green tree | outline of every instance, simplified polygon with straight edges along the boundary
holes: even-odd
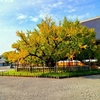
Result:
[[[73,59],[83,52],[83,49],[89,49],[89,47],[92,51],[93,43],[95,43],[95,36],[96,34],[93,29],[90,29],[86,27],[81,25],[78,20],[74,21],[76,22],[68,21],[66,17],[61,21],[57,24],[53,21],[51,17],[47,17],[43,20],[42,20],[40,24],[37,24],[38,29],[34,29],[33,31],[28,31],[25,33],[22,31],[17,31],[16,33],[19,38],[20,38],[16,43],[12,44],[12,48],[16,48],[14,49],[18,52],[15,52],[15,57],[20,61],[24,62],[37,63],[37,62],[43,64],[41,63],[45,63],[48,66],[54,66],[56,62],[60,60],[65,58],[65,57],[69,59]]]

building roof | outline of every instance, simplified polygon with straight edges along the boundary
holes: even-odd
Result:
[[[88,27],[89,28],[94,28],[96,33],[97,33],[96,36],[96,40],[100,40],[100,16],[98,17],[92,18],[87,20],[81,21],[81,24]]]

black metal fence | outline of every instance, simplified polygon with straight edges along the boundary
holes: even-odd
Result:
[[[89,70],[89,66],[69,66],[59,67],[55,66],[53,67],[49,67],[41,66],[43,67],[33,66],[28,65],[24,66],[22,65],[18,65],[16,66],[15,67],[16,71],[25,71],[34,73],[35,72],[43,72],[43,73],[47,72],[51,73],[52,72],[61,72],[74,71],[82,71]],[[13,66],[14,66],[14,65],[13,64]]]

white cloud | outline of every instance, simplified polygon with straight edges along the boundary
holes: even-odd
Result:
[[[4,31],[4,33],[8,32],[8,33],[16,31],[14,30],[16,29],[12,26],[6,27],[8,26],[1,26],[0,30],[3,34]]]
[[[75,12],[76,10],[76,8],[74,8],[70,5],[68,5],[67,8],[69,13]]]
[[[30,4],[33,5],[36,3],[32,2],[32,0],[27,0],[27,4],[30,5]]]
[[[67,6],[68,9],[72,9],[72,6],[70,5]]]
[[[80,20],[82,20],[89,17],[89,13],[85,13],[87,14],[79,15],[68,15],[67,18],[73,20],[75,20],[77,18]]]
[[[84,18],[88,18],[90,16],[89,13],[88,13],[78,16],[78,19],[83,20]]]
[[[46,13],[42,12],[44,13],[40,12],[39,17],[43,19],[44,19],[44,18],[46,15]]]
[[[35,5],[35,6],[42,3],[44,1],[42,0],[27,0],[23,2],[26,4],[31,5]]]
[[[19,16],[15,19],[26,19],[27,17],[27,15],[20,14],[21,15],[17,15]]]
[[[13,0],[0,0],[0,2],[3,2],[1,3],[6,2],[10,2],[8,3],[13,2],[15,1]]]
[[[20,14],[16,16],[18,17],[15,19],[20,20],[19,24],[22,24],[28,22],[28,20],[35,22],[37,22],[39,20],[38,17],[29,16],[29,15]]]
[[[62,5],[63,3],[61,1],[57,3],[55,3],[50,7],[58,7]]]
[[[52,15],[50,14],[51,10],[50,8],[46,7],[44,8],[41,10],[40,9],[39,16],[40,18],[44,19],[46,15],[50,15],[48,16]]]
[[[36,22],[38,21],[38,18],[30,16],[31,17],[29,17],[31,21]]]
[[[52,13],[53,7],[54,9],[57,8],[61,8],[63,4],[61,1],[56,2],[58,3],[50,3],[46,5],[44,4],[41,5],[41,9],[42,8],[39,12],[39,18],[40,18],[44,19],[46,15],[52,16],[53,18],[54,14]]]
[[[67,11],[71,13],[76,11],[76,9],[71,9]]]
[[[63,2],[59,1],[59,2],[51,4],[49,4],[48,3],[47,8],[51,9],[56,8],[62,8],[63,4]]]

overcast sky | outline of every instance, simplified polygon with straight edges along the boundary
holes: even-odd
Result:
[[[47,15],[52,16],[52,17],[56,22],[62,20],[66,15],[67,19],[74,21],[77,17],[80,21],[95,17],[100,16],[100,0],[0,0],[0,55],[4,52],[12,50],[11,47],[12,44],[18,40],[18,36],[17,38],[16,33],[17,29],[19,31],[21,30],[25,32],[27,30],[33,30],[36,26],[36,24],[40,23],[43,18]]]

